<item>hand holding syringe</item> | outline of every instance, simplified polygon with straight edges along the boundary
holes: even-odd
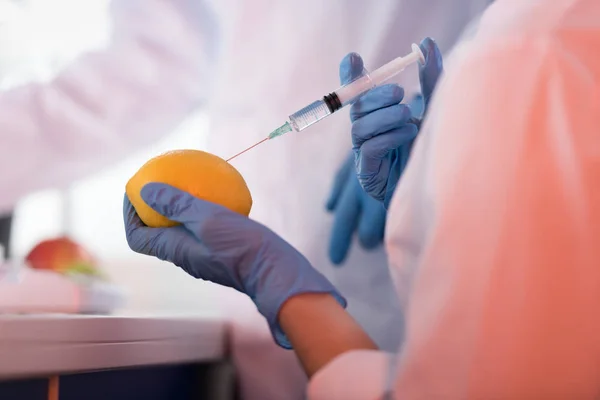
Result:
[[[425,63],[425,56],[417,44],[413,44],[411,53],[403,57],[399,57],[389,62],[381,67],[370,73],[365,68],[362,74],[348,84],[342,86],[335,91],[331,93],[290,115],[287,122],[280,127],[276,129],[264,139],[241,152],[229,158],[227,162],[264,142],[292,131],[299,132],[321,120],[342,108],[353,103],[364,94],[374,88],[383,84],[401,72],[410,65],[416,62]]]

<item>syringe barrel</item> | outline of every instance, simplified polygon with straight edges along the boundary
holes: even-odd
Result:
[[[289,120],[290,126],[294,131],[299,132],[325,118],[345,106],[353,103],[364,94],[375,87],[384,83],[401,72],[408,66],[417,61],[424,63],[424,56],[417,44],[412,44],[412,53],[404,57],[399,57],[391,61],[374,71],[370,73],[365,69],[354,80],[331,93],[290,115]]]
[[[404,57],[399,57],[389,62],[377,69],[371,72],[364,69],[361,75],[349,83],[341,87],[334,92],[341,104],[340,108],[353,103],[364,94],[373,88],[386,82],[404,70],[408,66],[418,61],[424,62],[424,56],[418,45],[413,44],[411,53]]]
[[[291,126],[297,133],[305,129],[331,114],[328,104],[323,100],[318,100],[290,115],[289,120]]]

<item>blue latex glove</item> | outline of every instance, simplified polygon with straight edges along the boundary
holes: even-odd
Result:
[[[410,109],[413,116],[415,118],[421,119],[423,116],[425,109],[424,111],[425,106],[424,101],[422,94],[418,94],[414,95],[409,104]]]
[[[361,246],[366,249],[374,249],[383,242],[386,218],[386,210],[380,202],[370,197],[361,187],[354,170],[354,155],[350,154],[336,175],[332,191],[327,203],[327,210],[334,213],[334,219],[329,248],[329,258],[334,265],[339,265],[345,260],[355,233],[357,233]]]
[[[355,155],[355,167],[360,184],[369,195],[382,202],[387,209],[398,181],[407,163],[414,140],[420,126],[421,120],[413,115],[409,106],[401,103],[405,92],[399,85],[389,84],[373,89],[358,100],[351,108],[353,150]],[[432,38],[425,38],[420,46],[425,56],[425,64],[418,66],[425,114],[438,79],[443,69],[441,53]],[[359,74],[363,67],[363,60],[356,54],[350,54],[341,62],[353,74]]]
[[[275,341],[284,348],[292,348],[278,322],[278,313],[283,303],[292,296],[303,293],[331,293],[344,308],[347,302],[326,278],[312,267],[303,255],[266,227],[252,220],[218,205],[200,200],[167,184],[151,183],[144,186],[141,192],[142,199],[153,209],[171,220],[182,223],[178,226],[166,228],[149,228],[139,218],[129,200],[125,194],[123,209],[126,235],[130,248],[136,252],[172,262],[194,277],[233,288],[248,295],[255,303],[259,311],[267,320]]]

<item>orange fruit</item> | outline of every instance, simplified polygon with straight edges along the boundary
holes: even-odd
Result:
[[[248,216],[252,206],[252,197],[244,179],[236,169],[224,160],[209,153],[197,150],[179,150],[168,152],[153,158],[146,162],[126,184],[126,193],[141,220],[149,227],[169,227],[179,224],[168,219],[152,209],[144,202],[141,196],[141,190],[148,183],[155,182],[168,184],[203,200],[218,204],[240,214]]]

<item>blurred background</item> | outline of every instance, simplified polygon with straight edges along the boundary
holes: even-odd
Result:
[[[206,290],[197,290],[202,283],[190,278],[178,269],[151,258],[134,253],[128,248],[124,235],[122,216],[122,200],[125,184],[135,171],[152,156],[171,149],[182,148],[203,148],[203,140],[207,127],[207,119],[202,111],[192,115],[168,136],[150,146],[141,148],[127,159],[104,169],[99,173],[85,178],[68,187],[34,193],[23,199],[17,206],[13,223],[11,251],[14,259],[20,259],[41,240],[66,233],[101,258],[112,279],[134,292],[126,311],[151,309],[155,312],[207,312],[215,308],[202,309],[202,296],[213,290],[225,290],[206,283]],[[4,90],[35,81],[49,80],[67,64],[83,52],[106,46],[110,29],[107,0],[54,0],[50,2],[42,0],[0,0],[0,89]],[[119,260],[117,265],[112,260]]]

